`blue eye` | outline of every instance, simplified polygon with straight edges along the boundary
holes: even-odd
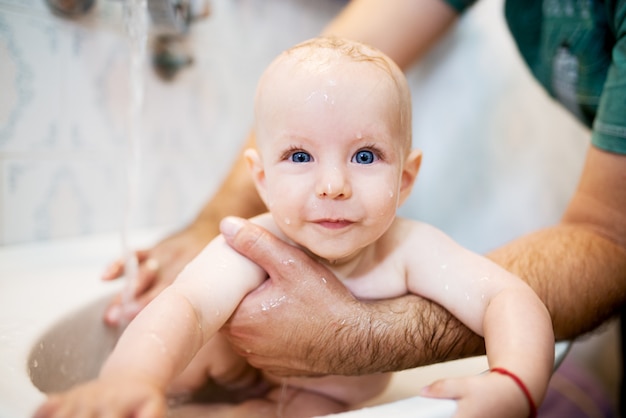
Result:
[[[372,164],[375,160],[375,156],[373,152],[368,150],[359,150],[353,157],[352,162],[354,162],[358,164]]]
[[[291,161],[297,163],[304,163],[309,162],[311,161],[311,157],[308,153],[301,151],[296,151],[298,152],[294,152],[291,156]]]

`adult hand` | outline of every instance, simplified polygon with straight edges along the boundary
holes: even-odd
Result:
[[[343,330],[352,326],[361,313],[358,301],[335,277],[326,267],[308,257],[303,251],[286,243],[259,226],[239,218],[224,218],[220,226],[222,233],[232,247],[258,264],[268,273],[269,279],[244,299],[223,329],[237,352],[246,357],[253,366],[281,375],[311,375],[328,374],[338,359],[324,357],[328,355],[322,348],[329,345],[337,346]],[[311,365],[312,355],[316,360]]]
[[[118,294],[112,299],[104,313],[104,320],[108,325],[116,326],[131,319],[165,288],[174,281],[178,274],[188,262],[196,256],[215,234],[211,234],[208,230],[193,225],[164,239],[151,248],[136,251],[138,266],[135,288],[133,292],[134,299],[131,307],[125,310],[122,309],[122,295]],[[103,280],[113,280],[124,276],[124,260],[116,260],[106,270],[102,277]]]

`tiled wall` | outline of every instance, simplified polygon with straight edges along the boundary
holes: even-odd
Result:
[[[402,212],[438,225],[464,244],[481,251],[557,219],[575,184],[588,134],[541,92],[520,62],[502,21],[501,0],[486,0],[472,10],[438,48],[408,74],[414,93],[414,143],[424,151],[424,161],[414,192]],[[119,230],[126,187],[123,166],[127,142],[125,121],[128,114],[128,49],[119,0],[97,0],[95,10],[77,21],[51,15],[44,0],[0,0],[0,245]],[[140,192],[135,212],[135,226],[180,225],[189,221],[218,185],[250,126],[254,86],[265,65],[282,49],[316,34],[346,1],[342,0],[211,0],[212,16],[194,24],[186,42],[195,62],[169,82],[161,80],[149,65],[145,69],[145,98]]]
[[[52,15],[44,0],[0,0],[0,245],[115,230],[120,227],[127,187],[123,161],[128,154],[129,64],[128,41],[124,26],[121,0],[99,0],[87,16],[72,20]],[[162,80],[148,64],[145,69],[145,105],[143,111],[142,155],[140,193],[136,200],[134,225],[175,224],[188,221],[218,184],[250,126],[252,94],[258,75],[273,56],[296,41],[315,35],[341,5],[340,1],[316,1],[315,7],[302,1],[249,1],[224,0],[210,2],[212,15],[193,24],[185,45],[194,59],[192,66],[183,70],[170,82]]]

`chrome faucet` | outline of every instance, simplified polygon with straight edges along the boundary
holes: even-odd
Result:
[[[191,22],[197,19],[208,16],[210,10],[208,0],[148,0],[147,5],[151,20],[157,31],[171,35],[179,35],[187,32]],[[58,15],[69,17],[78,17],[89,12],[95,3],[95,0],[46,0],[51,10]]]
[[[147,4],[149,13],[153,24],[158,32],[169,35],[180,35],[187,32],[191,23],[195,20],[206,17],[210,14],[210,9],[208,0],[148,0]]]
[[[153,38],[152,46],[153,50],[152,63],[158,75],[167,80],[171,80],[180,70],[192,64],[193,60],[185,44],[184,39],[192,22],[207,17],[210,13],[210,7],[209,0],[147,0],[147,7],[151,22],[150,32]],[[58,15],[70,18],[77,18],[88,13],[95,4],[95,0],[46,0],[51,10]]]
[[[87,13],[91,9],[95,2],[95,0],[46,0],[47,4],[54,13],[62,16],[75,17],[80,16]]]

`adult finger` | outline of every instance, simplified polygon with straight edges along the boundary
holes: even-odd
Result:
[[[459,399],[464,395],[464,386],[461,380],[457,379],[440,379],[425,387],[420,390],[420,395],[422,396],[436,398]]]
[[[284,273],[298,268],[296,261],[304,258],[308,258],[306,254],[300,250],[288,244],[275,236],[262,227],[244,219],[235,217],[225,217],[220,224],[220,230],[228,244],[234,249],[260,266],[267,272],[270,277],[294,277]],[[276,274],[279,268],[283,274],[280,275]]]
[[[123,276],[124,264],[122,260],[116,260],[110,264],[105,270],[102,274],[101,279],[107,281],[113,280]]]
[[[109,266],[105,268],[101,278],[106,281],[112,280],[120,278],[124,275],[125,265],[125,260],[122,258],[112,262]],[[149,250],[136,250],[135,256],[139,265],[149,259]]]

